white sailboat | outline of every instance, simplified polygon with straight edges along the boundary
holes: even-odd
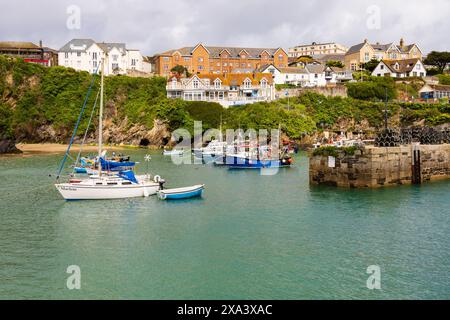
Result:
[[[151,175],[135,176],[132,170],[128,170],[113,174],[105,174],[102,170],[102,161],[98,161],[98,174],[89,176],[88,178],[80,179],[71,179],[66,183],[56,183],[55,186],[65,200],[88,200],[111,199],[115,199],[139,197],[147,197],[155,194],[160,189],[159,178],[157,175],[152,180]],[[102,158],[103,105],[104,69],[104,60],[102,60],[101,69],[100,107],[99,120],[99,141],[98,158]],[[69,145],[67,153],[71,150]]]

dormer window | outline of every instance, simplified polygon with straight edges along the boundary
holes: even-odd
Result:
[[[198,89],[199,87],[199,80],[198,79],[194,79],[193,82],[193,87],[194,89]]]
[[[399,69],[399,65],[397,62],[394,66],[394,69],[398,70]]]
[[[252,84],[251,80],[247,78],[244,82],[243,85],[244,83],[244,88],[248,89],[251,88]]]
[[[261,88],[267,88],[267,85],[268,83],[266,79],[262,79],[260,82],[261,86]]]
[[[220,79],[216,79],[214,82],[214,88],[219,89],[221,88],[221,85],[222,83]]]

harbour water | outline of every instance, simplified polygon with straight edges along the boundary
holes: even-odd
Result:
[[[450,181],[373,190],[352,190],[308,186],[307,154],[296,155],[295,165],[272,176],[261,176],[257,170],[241,171],[207,165],[189,165],[177,166],[158,152],[153,152],[149,170],[167,179],[167,188],[206,183],[204,198],[170,202],[160,201],[155,197],[108,201],[64,202],[47,174],[54,174],[62,155],[37,155],[29,157],[0,157],[0,298],[101,299],[111,298],[148,299],[450,299]],[[367,267],[375,264],[381,268],[381,290],[370,290],[366,287]],[[81,270],[81,290],[69,290],[66,286],[68,265],[78,265]],[[142,174],[146,166],[143,160],[147,150],[129,151],[133,159],[142,162],[139,169]]]

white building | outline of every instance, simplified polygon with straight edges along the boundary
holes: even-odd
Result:
[[[338,43],[319,43],[313,42],[312,44],[306,45],[299,45],[292,48],[289,48],[288,52],[288,56],[291,57],[312,56],[319,55],[345,55],[348,49],[347,47]]]
[[[372,73],[372,76],[386,76],[386,75],[397,78],[414,77],[426,77],[426,71],[425,67],[420,59],[414,58],[416,59],[396,60],[381,60],[377,66]]]
[[[168,79],[166,89],[168,98],[179,98],[188,101],[207,101],[220,103],[222,106],[226,107],[265,101],[272,101],[275,97],[275,90],[271,74],[257,73],[239,73],[211,74],[204,74],[194,75],[189,78],[184,78],[172,77]]]
[[[351,73],[339,68],[328,67],[315,63],[313,64],[307,64],[303,67],[296,67],[278,68],[271,64],[262,67],[258,72],[271,73],[275,84],[290,84],[303,87],[320,87],[325,86],[328,84],[335,84],[339,82],[351,80]]]
[[[105,75],[122,74],[126,74],[131,71],[136,71],[148,73],[150,63],[145,61],[139,50],[127,49],[125,43],[97,43],[91,39],[73,39],[61,48],[58,55],[58,65],[73,68],[77,70],[93,73],[98,69],[102,58],[105,58]]]

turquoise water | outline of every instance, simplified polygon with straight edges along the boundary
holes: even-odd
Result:
[[[29,157],[0,157],[0,298],[39,298],[90,299],[94,298],[185,299],[450,299],[450,293],[450,181],[376,190],[349,190],[308,186],[307,155],[299,155],[293,168],[281,170],[276,176],[261,176],[258,171],[235,171],[207,165],[192,165],[176,166],[154,151],[150,171],[162,175],[167,181],[167,188],[205,183],[206,188],[203,199],[163,202],[154,197],[123,200],[84,202],[66,202],[61,199],[47,174],[54,173],[62,155],[40,155]],[[78,265],[81,269],[81,290],[67,290],[66,284],[68,265]],[[368,290],[366,268],[377,264],[381,269],[381,290]],[[142,162],[146,150],[129,151],[134,159]],[[140,169],[145,171],[145,163]]]

